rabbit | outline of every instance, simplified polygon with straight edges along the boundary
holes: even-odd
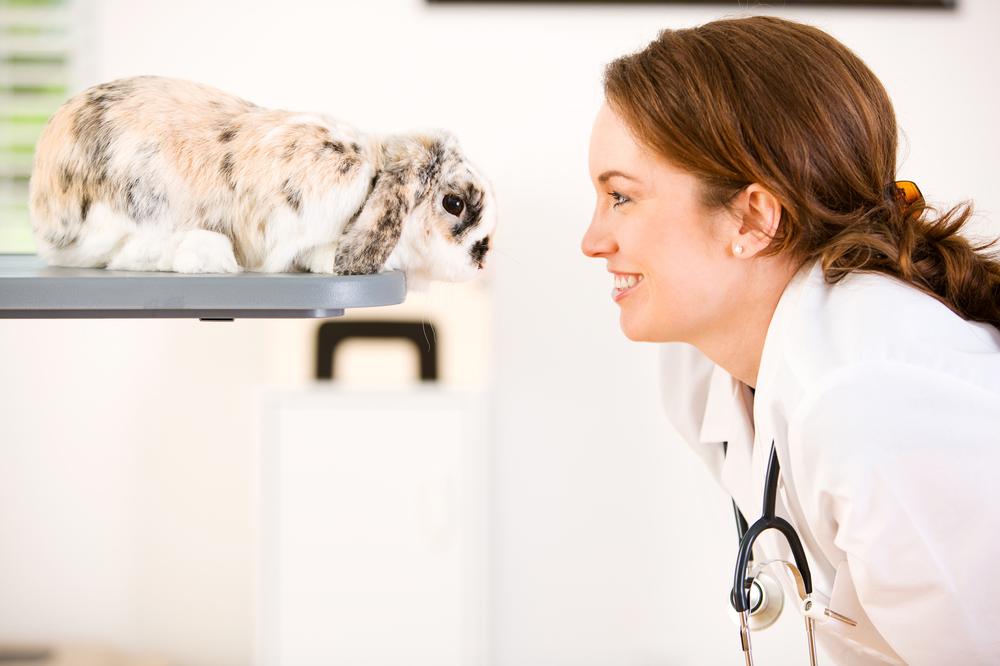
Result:
[[[482,272],[496,223],[495,200],[491,185],[463,154],[453,134],[440,130],[375,136],[323,114],[268,109],[200,83],[157,76],[135,76],[93,86],[65,102],[49,120],[38,140],[29,187],[29,212],[38,253],[49,265],[182,273],[299,272],[357,275],[396,270],[405,271],[408,284],[426,286],[430,280],[464,281]]]

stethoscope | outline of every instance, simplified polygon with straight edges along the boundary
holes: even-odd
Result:
[[[750,641],[750,628],[763,629],[772,624],[780,614],[784,604],[784,595],[776,579],[765,572],[764,567],[777,564],[785,566],[795,581],[800,602],[800,609],[805,619],[808,646],[811,666],[816,666],[815,625],[834,619],[856,627],[855,621],[828,608],[824,597],[813,591],[811,575],[804,549],[798,536],[791,524],[775,514],[779,472],[779,465],[773,439],[766,474],[762,516],[748,527],[746,520],[733,499],[733,507],[740,539],[740,543],[730,598],[731,605],[739,615],[741,643],[746,665],[754,666]],[[794,564],[781,560],[772,560],[756,565],[748,577],[747,568],[753,561],[752,550],[757,536],[769,529],[775,529],[785,536],[792,553]],[[723,441],[724,455],[729,443]]]

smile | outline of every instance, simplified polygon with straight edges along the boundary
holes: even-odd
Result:
[[[632,292],[642,281],[644,277],[642,274],[629,274],[613,273],[614,285],[612,292],[612,298],[617,302]]]

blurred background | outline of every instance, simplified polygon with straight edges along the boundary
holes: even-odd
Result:
[[[343,320],[413,322],[438,353],[436,382],[417,382],[420,345],[359,339],[339,345],[335,377],[316,379],[322,320],[2,320],[0,337],[0,648],[28,663],[105,664],[346,664],[635,665],[736,663],[740,648],[726,599],[737,542],[731,504],[661,413],[656,344],[630,342],[620,331],[605,264],[584,258],[579,247],[596,199],[586,168],[590,127],[600,103],[602,65],[651,41],[660,28],[689,26],[726,16],[769,12],[820,26],[858,53],[883,81],[893,100],[902,132],[899,177],[917,180],[926,198],[942,207],[973,198],[978,211],[970,235],[1000,235],[994,162],[1000,151],[999,2],[962,0],[951,10],[716,4],[429,4],[419,0],[348,2],[233,0],[0,0],[0,252],[33,252],[25,200],[33,144],[48,115],[66,98],[95,83],[129,75],[157,74],[201,81],[267,107],[330,113],[371,132],[448,127],[494,184],[500,217],[486,276],[472,284],[437,284],[396,306],[349,311]],[[778,624],[755,637],[755,650],[765,663],[803,663],[805,642],[797,616],[787,611]]]

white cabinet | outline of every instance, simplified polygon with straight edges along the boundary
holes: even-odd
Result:
[[[264,666],[486,666],[488,657],[488,394],[444,390],[428,384],[394,392],[346,390],[326,385],[299,391],[271,391],[262,395],[263,428],[258,459],[259,545],[257,611],[258,662]]]

